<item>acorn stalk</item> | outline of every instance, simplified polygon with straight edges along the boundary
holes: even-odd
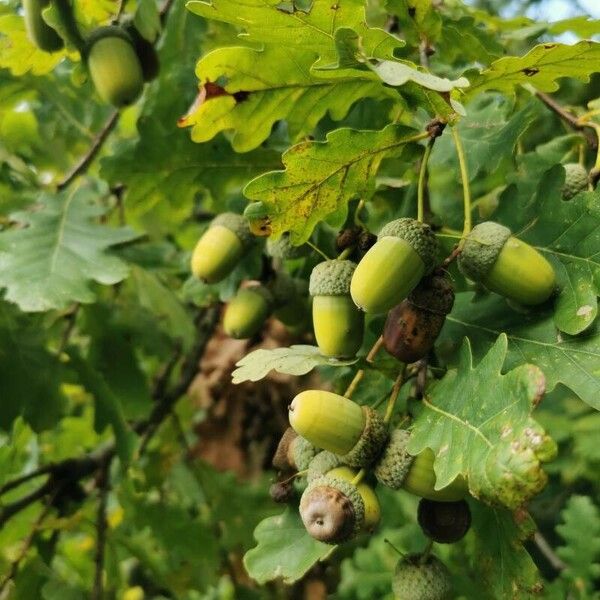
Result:
[[[493,222],[485,222],[475,227],[468,236],[458,259],[460,269],[468,278],[481,283],[488,289],[520,304],[527,305],[536,305],[545,302],[555,290],[556,280],[552,265],[532,246],[512,236],[508,228]]]
[[[402,218],[386,224],[381,231],[376,242],[366,253],[358,265],[353,275],[351,285],[351,295],[356,305],[362,310],[368,313],[384,313],[403,300],[415,287],[423,276],[431,272],[435,265],[438,247],[436,238],[429,226],[409,218]]]
[[[212,284],[220,282],[231,273],[253,241],[253,237],[244,218],[234,213],[223,213],[214,219],[196,244],[191,259],[191,268],[193,275],[207,283]]]
[[[240,289],[233,299],[226,305],[223,321],[223,327],[226,334],[236,339],[247,339],[252,337],[260,331],[269,315],[272,307],[272,295],[263,285],[253,285],[248,287]]]
[[[364,332],[364,315],[356,308],[350,296],[350,282],[356,266],[352,261],[344,260],[330,260],[319,264],[313,269],[310,279],[310,293],[313,298],[313,324],[317,345],[324,356],[343,358],[353,357],[360,348],[362,344]]]
[[[117,107],[121,107],[131,104],[138,98],[142,91],[144,83],[142,69],[131,38],[123,29],[115,26],[97,28],[92,34],[87,42],[85,53],[89,72],[99,96],[105,101]]]

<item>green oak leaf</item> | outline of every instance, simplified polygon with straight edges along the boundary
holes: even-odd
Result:
[[[475,537],[475,545],[473,551],[473,571],[481,578],[489,598],[520,600],[538,597],[542,586],[539,572],[531,557],[522,544],[534,534],[535,525],[529,515],[523,509],[513,513],[505,509],[489,507],[476,502],[470,502],[472,517],[472,527]]]
[[[571,496],[561,513],[562,523],[556,527],[557,532],[566,543],[555,550],[557,554],[564,562],[566,567],[560,573],[561,579],[570,584],[574,593],[583,598],[593,593],[593,581],[600,577],[600,509],[588,496]]]
[[[548,392],[552,390],[560,383],[568,387],[590,406],[600,410],[600,323],[596,323],[579,337],[562,334],[555,328],[550,311],[537,308],[525,314],[509,310],[505,300],[493,294],[473,303],[473,293],[466,292],[457,294],[453,311],[448,317],[438,341],[438,355],[447,361],[457,349],[464,336],[468,336],[476,357],[484,357],[501,333],[505,332],[508,342],[508,351],[505,368],[511,369],[526,361],[537,366],[544,372]]]
[[[186,5],[190,11],[208,19],[218,20],[233,24],[244,31],[243,37],[245,41],[277,45],[304,50],[310,48],[320,57],[314,66],[336,63],[335,33],[338,28],[347,27],[361,33],[370,47],[379,46],[383,49],[400,46],[404,43],[382,29],[369,29],[365,24],[365,8],[363,0],[338,0],[334,2],[313,2],[311,6],[305,10],[281,10],[282,0],[247,0],[242,4],[234,0],[190,0]]]
[[[542,490],[548,478],[540,466],[542,462],[552,459],[557,447],[531,415],[533,409],[540,401],[546,388],[543,372],[533,364],[523,364],[502,375],[508,343],[506,335],[502,334],[477,366],[473,368],[471,346],[467,338],[462,345],[457,368],[448,371],[445,376],[428,390],[423,402],[423,410],[414,421],[408,451],[415,455],[430,447],[435,453],[436,489],[448,486],[459,475],[467,478],[470,492],[476,497],[493,506],[517,508]]]
[[[138,235],[130,228],[115,228],[97,224],[97,219],[106,213],[107,209],[98,203],[98,192],[89,187],[79,187],[67,192],[56,194],[43,193],[33,209],[11,215],[12,220],[22,226],[10,229],[0,234],[0,288],[6,288],[6,299],[17,304],[24,311],[33,312],[67,308],[72,302],[90,303],[96,299],[96,294],[91,288],[92,281],[107,285],[118,283],[128,275],[128,267],[122,260],[107,253],[111,247],[135,239]]]
[[[348,202],[354,198],[369,198],[375,191],[374,179],[382,160],[392,156],[398,157],[415,141],[423,137],[413,130],[399,125],[390,125],[380,131],[357,131],[349,129],[339,129],[328,134],[325,142],[304,142],[292,147],[284,153],[282,159],[286,169],[264,174],[248,183],[244,191],[245,196],[252,200],[261,201],[261,218],[266,220],[272,236],[276,239],[284,232],[289,231],[292,242],[297,245],[308,240],[315,226],[322,220],[335,214],[335,225],[341,225],[345,217]]]
[[[333,120],[342,120],[354,103],[369,96],[378,99],[393,98],[394,94],[375,81],[348,80],[315,78],[309,69],[316,59],[315,52],[284,46],[269,46],[261,51],[250,48],[236,47],[217,49],[200,59],[196,69],[204,96],[180,122],[180,126],[192,126],[192,138],[196,143],[206,142],[222,131],[232,130],[231,144],[237,152],[246,152],[259,146],[271,133],[274,124],[280,120],[286,120],[290,138],[294,142],[311,133],[322,117],[329,113]],[[223,87],[210,82],[225,81]]]
[[[600,70],[600,43],[586,40],[572,45],[561,44],[555,42],[540,44],[521,57],[511,56],[503,57],[495,61],[486,69],[478,73],[470,71],[465,74],[471,83],[471,87],[465,92],[465,98],[471,98],[486,90],[492,89],[510,95],[514,94],[517,86],[527,84],[546,92],[556,91],[559,87],[558,80],[565,76],[588,82],[590,75]]]
[[[297,512],[287,508],[281,515],[270,517],[260,522],[255,529],[254,535],[258,545],[246,553],[244,557],[244,565],[249,575],[260,584],[281,578],[286,585],[298,580],[316,563],[325,559],[334,551],[335,547],[318,541],[309,536]]]
[[[272,370],[282,373],[297,376],[304,375],[318,366],[348,366],[356,363],[359,359],[341,360],[326,357],[321,354],[318,347],[307,345],[294,345],[288,348],[258,349],[248,354],[236,364],[237,368],[232,374],[232,380],[235,385],[247,381],[258,381],[264,378]]]

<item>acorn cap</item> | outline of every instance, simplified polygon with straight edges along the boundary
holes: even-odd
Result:
[[[361,529],[364,519],[364,503],[356,486],[340,478],[326,476],[322,476],[309,483],[300,500],[300,515],[307,530],[312,537],[326,543],[335,544],[347,541],[355,536]]]
[[[395,429],[391,434],[388,442],[383,452],[374,469],[374,474],[378,482],[393,489],[400,489],[406,477],[413,462],[414,457],[407,452],[406,449],[410,435],[408,431],[401,429]]]
[[[307,255],[309,248],[306,244],[298,245],[299,246],[292,245],[289,233],[285,232],[276,240],[268,239],[266,244],[268,253],[271,257],[283,260],[289,260],[297,258],[301,258]]]
[[[388,437],[388,429],[387,425],[376,411],[369,407],[363,406],[362,408],[365,415],[365,426],[360,438],[354,447],[346,454],[341,457],[343,463],[350,466],[362,468],[369,465],[379,456]]]
[[[310,277],[309,290],[311,296],[341,296],[350,294],[350,284],[357,264],[349,260],[329,260],[318,264],[313,269]]]
[[[299,471],[303,471],[309,468],[311,462],[319,452],[319,450],[304,438],[297,435],[291,444],[291,454],[290,461],[295,468]]]
[[[480,224],[473,228],[467,237],[458,259],[459,268],[464,275],[474,281],[481,281],[491,269],[496,261],[504,245],[511,235],[510,229],[497,223],[489,221]]]
[[[396,567],[392,584],[393,593],[396,600],[449,600],[452,589],[450,573],[445,565],[434,555],[429,555],[423,563],[422,555],[410,555],[398,561]]]
[[[448,544],[457,542],[465,536],[471,525],[471,513],[467,502],[463,500],[452,502],[440,502],[422,498],[419,503],[417,516],[419,525],[423,531],[429,538],[438,543]]]
[[[284,471],[294,467],[293,466],[290,460],[292,443],[298,436],[292,427],[288,427],[283,434],[279,442],[271,463],[276,469]]]
[[[320,451],[310,462],[308,468],[307,479],[309,483],[316,479],[325,475],[330,471],[344,464],[340,456],[328,451]]]
[[[213,227],[219,225],[228,228],[238,236],[243,245],[250,246],[255,239],[250,231],[247,220],[241,215],[235,213],[227,212],[219,215],[212,220],[209,227]]]
[[[84,55],[88,56],[94,44],[100,40],[106,38],[114,37],[122,39],[130,43],[133,48],[135,46],[131,37],[122,27],[112,25],[108,26],[99,27],[92,31],[86,40]]]
[[[446,275],[436,273],[422,279],[418,285],[407,298],[410,303],[419,308],[436,314],[445,315],[449,314],[453,308],[455,297],[452,284]]]
[[[377,239],[390,236],[397,237],[406,241],[414,250],[419,255],[425,266],[425,274],[430,273],[435,266],[437,260],[438,244],[437,239],[430,226],[414,219],[405,217],[387,223],[381,230]]]
[[[296,280],[295,280],[285,272],[278,272],[275,278],[269,282],[268,287],[273,296],[275,305],[279,307],[284,305],[294,297],[297,292]]]
[[[579,193],[588,190],[588,174],[586,169],[579,163],[568,163],[563,166],[565,173],[565,179],[562,191],[562,196],[564,200],[569,200]]]

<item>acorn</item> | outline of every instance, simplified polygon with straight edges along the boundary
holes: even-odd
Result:
[[[536,305],[545,302],[554,292],[556,285],[556,277],[552,266],[535,248],[511,235],[510,229],[494,222],[485,222],[476,226],[468,235],[458,259],[459,268],[465,276],[474,281],[483,284],[486,288],[522,305]]]
[[[373,532],[378,525],[381,519],[381,506],[373,488],[369,484],[362,481],[356,487],[363,501],[364,507],[364,517],[362,529],[367,532]],[[339,466],[328,471],[326,476],[334,478],[339,478],[351,483],[359,472],[346,466]]]
[[[43,51],[51,53],[59,50],[64,47],[64,42],[57,32],[45,22],[42,16],[42,10],[49,5],[50,0],[23,0],[25,24],[28,38],[37,48]]]
[[[357,265],[354,262],[347,260],[330,260],[318,264],[313,270],[310,277],[309,291],[313,299],[313,327],[318,347],[322,354],[327,357],[346,358],[353,357],[362,345],[364,330],[364,316],[355,306],[350,296],[350,282]]]
[[[230,274],[243,256],[245,250],[252,244],[253,237],[243,216],[233,213],[222,213],[210,222],[209,227],[198,241],[193,252],[191,260],[191,268],[193,275],[207,283],[211,284],[218,283]]]
[[[277,503],[287,503],[292,501],[296,497],[296,492],[292,481],[284,481],[280,482],[276,482],[271,485],[269,489],[269,494],[272,500]]]
[[[424,278],[405,300],[391,310],[388,314],[384,328],[383,337],[384,346],[388,352],[402,362],[407,364],[415,362],[427,356],[434,344],[443,326],[446,315],[451,312],[454,302],[454,292],[449,278],[445,274],[441,273]]]
[[[234,339],[249,339],[258,333],[271,312],[273,301],[272,295],[267,288],[259,284],[255,284],[239,290],[235,296],[226,306],[223,321],[223,327],[226,334]]]
[[[153,80],[158,76],[160,68],[160,63],[158,54],[153,43],[144,38],[132,22],[125,25],[125,30],[131,38],[137,56],[141,66],[143,78],[145,82],[149,82]]]
[[[307,480],[309,483],[316,479],[325,475],[330,471],[339,467],[344,466],[343,462],[340,456],[328,451],[322,451],[317,453],[310,462],[308,466]]]
[[[579,163],[568,163],[563,166],[565,173],[565,177],[564,184],[561,191],[563,200],[569,200],[581,192],[588,190],[588,174],[586,169]]]
[[[269,238],[266,245],[267,252],[271,257],[282,260],[290,260],[304,257],[308,255],[310,248],[305,243],[297,246],[291,244],[289,232],[284,233],[276,240]]]
[[[459,477],[448,486],[440,490],[435,490],[436,477],[433,467],[435,456],[430,449],[426,449],[416,457],[409,454],[406,449],[410,435],[408,431],[401,429],[395,429],[391,434],[388,442],[374,468],[374,475],[379,483],[396,490],[401,488],[420,497],[443,501],[454,501],[463,499],[467,491],[463,478]]]
[[[433,501],[424,498],[420,500],[418,508],[418,522],[424,532],[429,538],[438,543],[448,544],[457,542],[465,536],[469,529],[471,524],[471,514],[468,503],[463,500],[452,502],[443,502]]]
[[[303,471],[307,469],[315,457],[320,451],[299,435],[290,427],[288,427],[279,442],[275,453],[272,460],[273,467],[281,471]]]
[[[309,534],[314,538],[325,543],[336,544],[345,542],[356,536],[363,526],[365,515],[365,506],[357,487],[351,483],[338,477],[323,476],[309,483],[302,495],[300,502],[300,516]]]
[[[377,242],[368,250],[358,265],[352,277],[351,288],[351,296],[357,306],[366,313],[384,313],[403,300],[416,286],[424,275],[429,274],[434,268],[438,250],[437,239],[429,226],[410,218],[402,218],[386,224],[379,234]]]
[[[133,103],[142,92],[144,83],[142,69],[131,38],[124,29],[116,26],[108,26],[96,29],[90,36],[87,42],[85,53],[87,65],[91,78],[100,97],[105,101],[117,107],[125,106]]]
[[[379,454],[388,436],[387,427],[378,413],[369,407],[361,406],[348,399],[334,393],[320,390],[306,390],[297,395],[289,406],[289,416],[290,424],[298,434],[305,438],[315,446],[339,455],[345,465],[361,467],[371,464]]]
[[[452,588],[450,573],[444,564],[436,557],[430,554],[425,560],[422,555],[409,555],[399,560],[396,566],[392,584],[392,588],[395,600],[450,600]]]

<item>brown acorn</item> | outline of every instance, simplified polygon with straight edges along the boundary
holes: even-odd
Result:
[[[451,312],[454,301],[454,292],[450,281],[444,273],[436,273],[423,279],[408,297],[388,313],[383,335],[384,346],[389,353],[404,363],[413,363],[425,357],[433,346],[443,326],[446,315]]]
[[[429,538],[438,543],[448,544],[456,542],[463,538],[469,530],[471,523],[471,514],[469,506],[465,500],[461,500],[450,502],[445,502],[435,501],[424,498],[420,500],[418,508],[418,522],[424,532]]]

